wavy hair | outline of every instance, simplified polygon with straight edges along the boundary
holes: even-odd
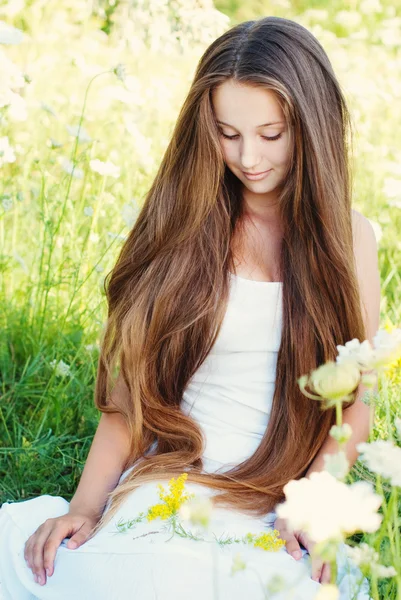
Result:
[[[296,379],[324,362],[336,358],[336,345],[365,335],[353,250],[349,149],[352,137],[351,124],[346,102],[327,55],[315,37],[300,24],[283,18],[267,17],[237,25],[223,34],[207,48],[200,60],[162,161],[135,223],[104,283],[108,302],[108,318],[102,338],[95,393],[95,405],[101,412],[117,412],[110,402],[113,383],[120,376],[130,393],[117,410],[123,415],[129,429],[131,444],[128,465],[134,469],[109,495],[110,504],[96,528],[96,532],[113,516],[128,494],[143,483],[188,472],[188,481],[199,482],[217,491],[213,502],[262,517],[283,499],[283,485],[304,475],[326,438],[334,420],[333,410],[322,411],[320,405],[301,395]],[[179,407],[185,388],[210,351],[219,332],[229,297],[229,271],[235,272],[231,240],[243,214],[240,182],[225,165],[211,98],[213,90],[229,79],[272,91],[282,107],[290,133],[292,155],[279,199],[283,236],[280,254],[283,308],[282,335],[277,360],[276,380],[270,420],[255,454],[225,473],[202,472],[203,436],[199,425]]]

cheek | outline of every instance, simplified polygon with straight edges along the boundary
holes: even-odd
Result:
[[[237,158],[238,152],[235,147],[235,144],[232,144],[224,142],[221,145],[225,162],[228,163],[236,162]]]
[[[288,147],[286,142],[284,143],[276,142],[276,145],[269,149],[267,153],[272,163],[276,164],[278,166],[282,166],[286,165],[289,159],[289,152]],[[273,141],[272,145],[275,143]]]

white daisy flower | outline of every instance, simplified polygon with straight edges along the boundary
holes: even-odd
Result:
[[[89,206],[85,206],[83,211],[85,216],[91,217],[92,215],[93,217],[94,212],[93,208]]]
[[[104,176],[110,176],[116,178],[120,178],[120,168],[110,161],[104,162],[98,159],[92,159],[89,164],[92,171]]]
[[[7,163],[11,163],[15,162],[16,158],[14,150],[10,145],[8,136],[4,136],[0,138],[0,167]]]
[[[391,480],[393,486],[401,486],[401,449],[389,440],[378,440],[370,443],[361,443],[357,445],[357,450],[362,454],[358,457],[367,465],[370,470]]]
[[[60,360],[58,361],[54,360],[49,363],[52,368],[55,368],[55,375],[61,377],[67,376],[71,376],[72,375],[71,370],[69,365],[64,362],[64,361]]]
[[[4,21],[0,19],[0,44],[11,45],[17,45],[21,43],[24,37],[23,31],[12,26],[8,24]]]
[[[379,564],[379,554],[370,546],[366,543],[361,543],[360,545],[353,547],[346,545],[346,554],[357,567],[369,569],[370,572],[380,578],[394,577],[397,574],[393,566],[387,567]]]
[[[69,174],[78,179],[82,179],[84,175],[84,174],[83,170],[75,166],[71,160],[64,158],[61,159],[61,165],[64,171]]]
[[[356,362],[362,370],[371,370],[390,365],[394,361],[401,357],[401,329],[394,329],[390,332],[381,329],[378,330],[373,339],[373,347],[367,339],[361,343],[356,337],[350,341],[346,342],[345,346],[337,345],[338,355],[336,358],[337,363]]]
[[[67,125],[66,128],[70,135],[74,137],[77,137],[80,142],[88,142],[92,141],[92,139],[83,127],[79,128],[79,126],[72,125],[74,126]]]
[[[311,473],[310,477],[291,481],[284,486],[286,501],[276,507],[276,512],[278,516],[286,520],[289,526],[294,530],[302,530],[308,533],[311,539],[317,542],[332,540],[343,540],[345,536],[350,535],[358,531],[374,532],[379,528],[382,518],[377,512],[382,502],[382,497],[374,492],[369,482],[361,481],[348,485],[338,480],[326,471]]]
[[[340,596],[339,590],[336,585],[332,584],[322,584],[319,588],[316,596],[314,596],[313,600],[339,600]]]

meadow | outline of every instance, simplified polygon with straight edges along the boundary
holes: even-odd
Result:
[[[349,103],[353,121],[353,205],[372,221],[378,243],[382,293],[380,326],[388,331],[401,326],[401,145],[401,6],[378,0],[337,0],[331,3],[282,0],[242,2],[202,0],[144,0],[137,2],[66,0],[61,4],[53,0],[0,1],[0,490],[0,503],[24,500],[43,494],[60,495],[69,500],[75,491],[99,418],[92,401],[100,338],[107,315],[103,284],[133,223],[165,149],[180,106],[189,87],[197,61],[208,44],[236,22],[270,14],[294,19],[310,29],[326,49]],[[400,498],[388,481],[383,482],[358,461],[350,473],[350,479],[367,479],[379,487],[394,516],[374,534],[353,538],[359,543],[366,541],[379,552],[383,564],[393,564],[398,575],[375,582],[374,598],[401,600]],[[373,440],[396,437],[395,419],[401,416],[401,361],[397,361],[381,380]]]

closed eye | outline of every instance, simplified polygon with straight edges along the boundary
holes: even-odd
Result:
[[[282,135],[282,133],[280,133],[277,135],[272,137],[264,136],[260,136],[265,140],[270,141],[274,141],[280,139]],[[229,136],[220,131],[220,135],[226,139],[233,140],[237,139],[239,136],[238,134],[231,136]]]

